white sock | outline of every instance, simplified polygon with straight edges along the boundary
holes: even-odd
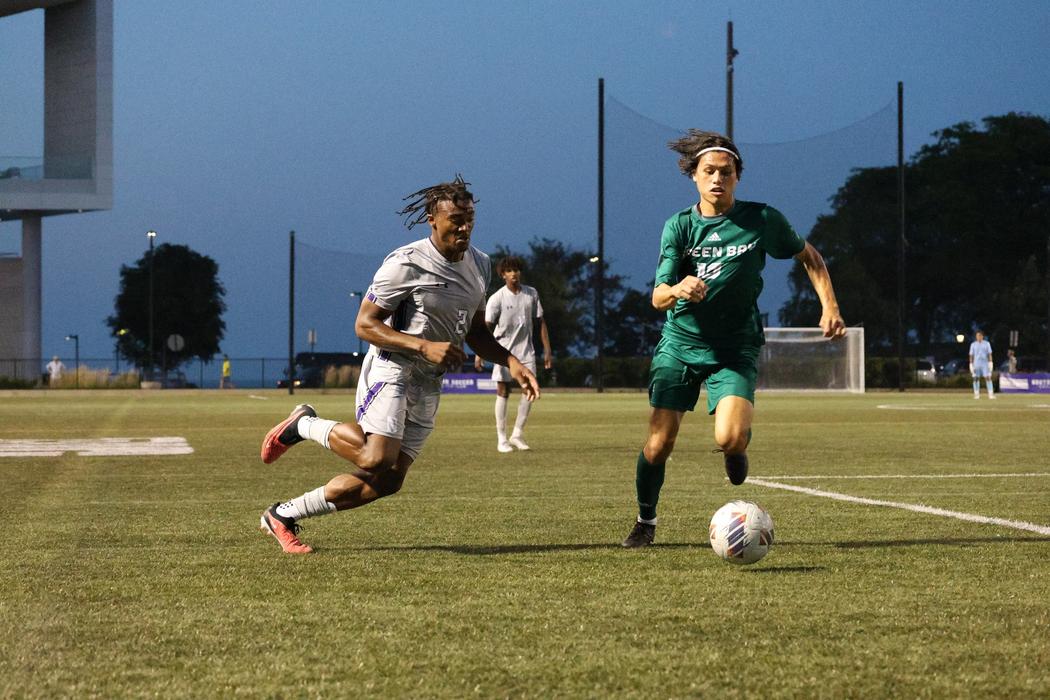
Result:
[[[329,435],[332,430],[338,423],[337,421],[327,420],[317,417],[304,416],[300,418],[297,424],[297,429],[301,437],[317,442],[322,445],[329,450]]]
[[[328,501],[324,498],[325,487],[321,486],[287,502],[278,506],[276,510],[277,514],[283,517],[289,517],[296,520],[324,515],[336,512],[336,505]]]
[[[518,404],[517,415],[512,436],[513,437],[521,438],[523,434],[523,430],[527,420],[532,404],[523,395]]]
[[[504,442],[507,440],[506,431],[506,417],[508,397],[501,396],[497,395],[495,405],[495,414],[497,434],[499,442]]]
[[[644,524],[651,525],[657,525],[657,518],[648,519],[644,519],[640,516],[638,516],[637,521]]]
[[[993,383],[990,377],[987,381],[987,391],[990,398],[994,395]]]

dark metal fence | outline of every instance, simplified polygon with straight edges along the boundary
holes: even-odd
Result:
[[[71,357],[59,357],[65,368],[58,386],[63,388],[97,388],[137,386],[139,378],[143,376],[141,369],[115,357],[103,358],[80,358],[79,376],[74,371],[75,359]],[[286,377],[287,359],[268,357],[231,357],[231,383],[234,388],[276,388],[278,380]],[[166,372],[156,369],[154,379],[168,388],[219,388],[222,370],[222,356],[217,356],[208,361],[193,360]],[[28,359],[0,358],[0,387],[18,387],[49,386],[49,377],[46,367],[51,358]]]

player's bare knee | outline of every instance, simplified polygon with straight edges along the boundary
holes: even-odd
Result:
[[[386,469],[376,475],[372,487],[381,497],[393,495],[401,490],[405,477],[405,473],[399,470],[393,469]]]
[[[746,430],[739,429],[734,427],[727,429],[716,431],[715,439],[720,449],[729,454],[737,454],[746,451],[748,443],[748,434]]]
[[[669,458],[673,451],[676,439],[673,437],[669,437],[661,435],[651,435],[648,440],[644,452],[647,460],[654,464],[664,462]]]

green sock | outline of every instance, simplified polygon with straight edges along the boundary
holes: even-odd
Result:
[[[636,486],[640,517],[645,520],[653,520],[656,516],[656,507],[665,475],[665,464],[654,465],[649,463],[644,456],[644,451],[638,455],[636,470]]]

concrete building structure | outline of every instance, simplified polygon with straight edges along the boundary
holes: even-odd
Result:
[[[0,220],[22,220],[21,258],[0,260],[0,374],[28,379],[38,378],[41,370],[41,282],[43,217],[112,208],[113,185],[113,0],[0,0],[0,19],[17,13],[40,10],[44,12],[44,59],[43,152],[38,159],[5,155],[2,134],[0,138]]]

